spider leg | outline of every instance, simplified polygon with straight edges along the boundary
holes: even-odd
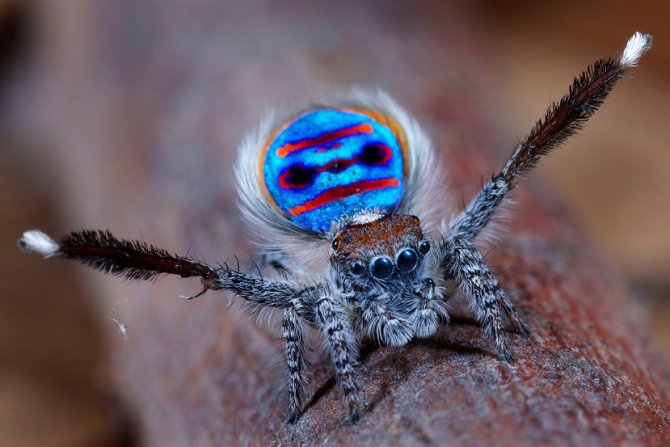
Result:
[[[284,312],[282,329],[285,340],[285,352],[288,368],[288,395],[289,400],[288,419],[290,423],[295,423],[300,413],[302,399],[304,395],[304,389],[305,379],[304,375],[305,365],[305,350],[300,321],[298,314],[294,308],[285,308]]]
[[[478,318],[487,333],[494,338],[499,356],[503,358],[511,358],[506,336],[503,329],[503,316],[508,318],[521,334],[528,334],[528,329],[518,316],[508,297],[500,287],[495,277],[484,263],[481,255],[471,243],[490,222],[496,210],[508,193],[514,189],[520,177],[530,171],[537,163],[541,157],[560,145],[569,137],[577,133],[602,104],[617,82],[639,59],[651,46],[652,36],[635,33],[629,40],[622,54],[617,58],[600,59],[591,65],[574,80],[567,94],[557,103],[551,105],[543,118],[536,123],[527,136],[515,149],[501,171],[490,180],[451,224],[441,246],[442,251],[441,262],[447,278],[453,278],[472,300]]]
[[[182,277],[201,277],[204,285],[208,286],[218,277],[215,269],[202,262],[186,257],[173,255],[166,251],[141,241],[132,241],[115,238],[109,231],[97,230],[88,230],[71,232],[57,242],[39,230],[32,230],[24,233],[18,242],[22,250],[40,253],[46,258],[57,258],[73,260],[103,272],[133,280],[151,280],[162,274],[173,274]]]
[[[217,278],[212,283],[211,288],[218,290],[227,290],[244,299],[253,306],[281,308],[300,308],[304,299],[315,290],[315,286],[306,287],[296,283],[282,279],[267,279],[244,272],[234,270],[224,266],[216,270]]]
[[[303,392],[305,363],[304,354],[304,343],[301,331],[300,318],[313,319],[305,309],[315,300],[316,286],[305,287],[285,280],[268,280],[224,266],[219,268],[214,268],[193,259],[170,254],[166,251],[142,242],[122,240],[105,231],[86,231],[71,233],[57,243],[42,232],[32,231],[25,234],[19,243],[25,250],[38,252],[46,256],[75,260],[96,269],[129,279],[150,280],[161,274],[174,274],[183,277],[200,277],[203,283],[203,290],[192,298],[202,295],[208,290],[228,290],[248,301],[252,306],[280,308],[284,310],[283,334],[286,341],[285,350],[288,368],[289,412],[291,422],[297,417]]]
[[[528,328],[517,313],[508,297],[500,286],[496,278],[486,265],[481,255],[469,241],[460,238],[446,239],[440,248],[444,255],[443,267],[447,276],[454,278],[467,297],[471,299],[471,304],[475,311],[476,315],[486,334],[494,339],[498,356],[505,361],[513,359],[508,343],[508,339],[505,332],[504,321],[506,317],[517,331],[525,336],[529,334]]]
[[[567,94],[557,103],[550,106],[544,117],[535,124],[528,135],[515,149],[499,174],[495,175],[472,200],[465,209],[450,226],[448,235],[472,241],[483,230],[493,217],[495,211],[508,193],[514,189],[520,177],[530,171],[537,163],[541,157],[560,145],[568,138],[578,132],[602,104],[617,82],[630,68],[635,66],[641,55],[651,47],[652,36],[636,33],[629,40],[625,49],[618,58],[599,59],[591,65],[574,80]]]
[[[355,339],[349,324],[345,309],[330,294],[324,293],[317,302],[315,308],[316,323],[319,329],[323,331],[326,337],[326,344],[335,367],[336,376],[342,388],[345,399],[349,420],[354,423],[360,418],[360,388],[356,380],[356,375],[354,367],[358,353]]]

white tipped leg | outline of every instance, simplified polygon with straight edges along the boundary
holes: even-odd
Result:
[[[20,248],[25,251],[34,252],[41,254],[45,257],[49,257],[55,254],[59,249],[59,245],[44,232],[37,230],[29,230],[31,231],[26,231],[18,241]]]
[[[637,63],[642,55],[652,47],[652,36],[648,34],[643,34],[637,31],[627,42],[626,46],[621,55],[620,60],[621,65],[628,67],[633,67],[637,65]]]

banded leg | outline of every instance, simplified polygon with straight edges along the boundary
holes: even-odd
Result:
[[[227,267],[223,267],[216,270],[217,277],[212,288],[230,291],[249,302],[254,307],[265,307],[286,308],[293,306],[297,303],[303,303],[310,295],[314,294],[316,290],[316,286],[297,288],[293,286],[293,283],[279,279],[266,279],[247,273],[231,269]]]
[[[360,417],[360,389],[356,379],[356,375],[354,367],[358,353],[356,343],[347,320],[345,310],[331,297],[327,295],[322,297],[316,304],[316,324],[324,332],[328,349],[335,368],[336,376],[344,395],[349,420],[354,424]]]
[[[537,163],[540,157],[547,154],[581,129],[602,104],[617,82],[630,68],[635,66],[640,57],[651,47],[652,36],[636,33],[629,40],[622,54],[617,58],[600,59],[591,65],[574,80],[567,94],[556,104],[551,105],[544,117],[536,123],[524,141],[517,146],[500,173],[495,176],[483,188],[451,225],[447,237],[456,237],[472,241],[489,223],[497,208],[508,193],[513,190],[521,176],[531,170]]]
[[[302,399],[304,395],[304,389],[305,351],[299,316],[293,307],[284,309],[283,324],[283,335],[285,339],[285,352],[288,368],[288,396],[289,400],[288,417],[289,423],[295,423],[300,414]]]
[[[508,341],[504,325],[504,319],[507,318],[517,331],[523,335],[528,335],[529,331],[525,323],[521,320],[508,297],[500,286],[496,278],[486,265],[481,255],[471,243],[463,239],[452,239],[445,241],[441,248],[444,252],[444,259],[443,266],[447,276],[455,278],[457,283],[470,299],[478,320],[482,326],[486,334],[494,339],[497,353],[502,360],[509,360],[513,358],[508,345]]]

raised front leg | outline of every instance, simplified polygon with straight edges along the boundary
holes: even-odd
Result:
[[[358,353],[357,346],[346,315],[344,308],[329,295],[324,295],[317,301],[315,312],[317,326],[326,335],[326,343],[334,365],[337,379],[342,389],[346,404],[349,420],[355,423],[360,417],[360,389],[356,379],[356,375],[354,367]]]
[[[528,335],[529,331],[525,323],[521,320],[508,297],[493,274],[486,265],[481,255],[469,241],[458,238],[445,240],[440,248],[443,252],[443,267],[447,276],[455,279],[458,285],[472,302],[476,315],[486,334],[494,339],[498,356],[505,361],[513,358],[509,347],[504,325],[505,318],[507,318],[517,331],[523,335]]]
[[[618,58],[600,59],[588,67],[571,85],[568,93],[557,103],[551,105],[544,117],[536,123],[527,136],[515,149],[499,174],[495,175],[472,200],[465,209],[450,225],[448,237],[456,237],[473,241],[492,219],[496,210],[508,193],[514,189],[520,178],[534,167],[542,156],[547,154],[562,143],[569,137],[579,132],[583,126],[597,110],[620,78],[624,76],[630,68],[635,66],[640,58],[651,46],[652,36],[636,33],[629,40],[625,49]]]

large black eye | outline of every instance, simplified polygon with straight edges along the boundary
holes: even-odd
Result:
[[[356,261],[352,263],[350,267],[352,274],[359,276],[363,274],[365,270],[365,268],[364,264],[359,261]]]
[[[396,262],[399,270],[404,272],[408,272],[414,269],[417,263],[418,259],[418,255],[414,249],[409,248],[401,251],[397,256]]]
[[[430,250],[431,246],[429,241],[422,241],[419,245],[418,250],[419,248],[419,252],[423,255],[427,254]]]
[[[339,241],[338,239],[334,239],[332,242],[331,246],[333,250],[337,250],[339,246]]]
[[[372,261],[370,268],[371,273],[374,277],[378,279],[382,279],[386,278],[392,274],[394,267],[393,262],[388,258],[384,257],[380,257]]]

